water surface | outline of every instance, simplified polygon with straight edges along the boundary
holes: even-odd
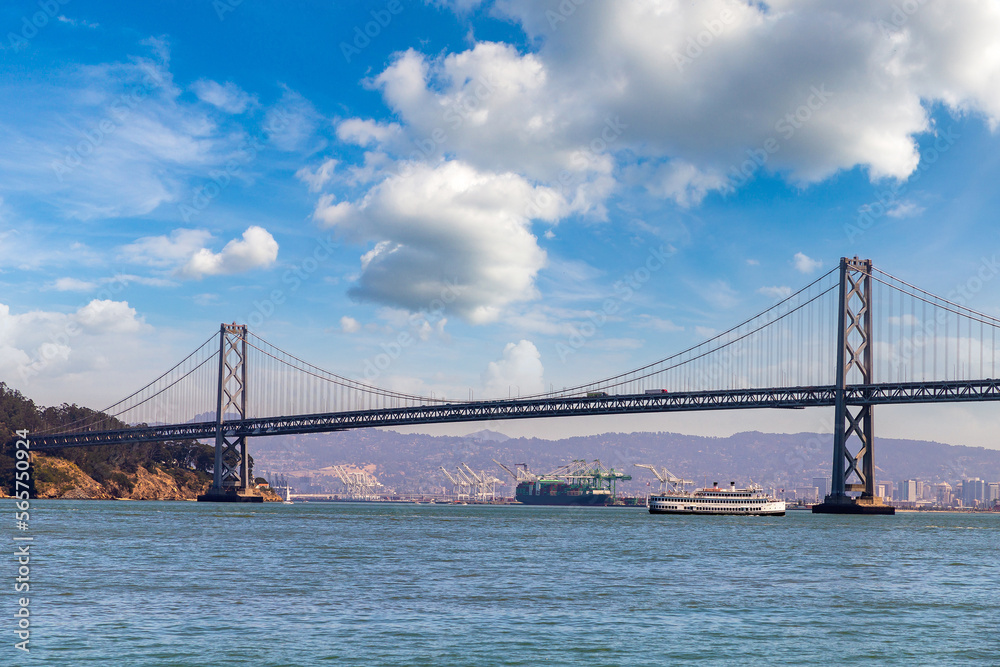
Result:
[[[538,665],[655,665],[697,661],[748,664],[997,664],[1000,658],[998,619],[1000,514],[905,513],[890,517],[843,517],[794,512],[783,518],[650,515],[641,509],[309,503],[244,506],[175,502],[33,501],[32,650],[29,661],[4,648],[17,664],[111,665]]]

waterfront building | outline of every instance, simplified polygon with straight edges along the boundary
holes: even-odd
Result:
[[[967,507],[973,507],[983,505],[986,499],[986,483],[981,479],[977,477],[963,481],[962,495],[963,505]]]
[[[917,480],[904,480],[899,482],[898,494],[897,494],[896,500],[909,502],[914,502],[918,499],[917,492]]]
[[[935,493],[935,502],[939,505],[951,505],[953,498],[953,491],[951,485],[946,482],[942,482],[935,485],[934,489]]]

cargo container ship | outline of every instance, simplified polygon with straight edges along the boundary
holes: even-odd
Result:
[[[515,490],[515,500],[527,505],[594,506],[627,505],[636,505],[616,496],[616,482],[632,479],[630,475],[602,465],[598,459],[592,462],[576,460],[549,473],[538,475],[531,473],[526,464],[518,464],[512,469],[494,459],[497,464],[513,477],[517,484]]]
[[[614,497],[610,491],[602,488],[596,489],[588,485],[568,483],[558,479],[540,479],[535,482],[519,482],[515,490],[515,500],[523,504],[540,505],[608,505],[614,503]]]

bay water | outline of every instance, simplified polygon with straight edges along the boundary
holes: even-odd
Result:
[[[914,513],[867,517],[790,512],[786,517],[691,517],[648,514],[644,509],[358,503],[231,505],[179,502],[32,501],[31,654],[14,650],[13,620],[0,664],[30,665],[664,665],[697,662],[708,664],[1000,664],[1000,514]],[[8,556],[10,579],[15,577],[16,558]]]

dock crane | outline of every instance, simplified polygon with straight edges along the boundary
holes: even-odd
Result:
[[[468,490],[468,497],[472,498],[473,494],[478,494],[478,480],[474,474],[470,476],[469,474],[464,471],[458,465],[456,468],[456,477]]]
[[[343,465],[336,465],[332,468],[345,487],[345,493],[348,498],[354,500],[379,500],[378,488],[383,486],[375,477],[364,470],[350,471]]]
[[[538,481],[538,476],[529,472],[526,464],[517,464],[513,470],[495,459],[492,459],[495,463],[512,476],[516,484],[523,482],[534,483]]]
[[[454,476],[445,468],[442,465],[440,468],[453,486],[453,490],[458,500],[467,500],[469,496],[467,489],[469,488],[466,480],[460,478],[458,479]]]
[[[646,464],[634,464],[638,467],[645,468],[653,472],[661,484],[660,493],[683,491],[686,484],[694,483],[692,480],[685,480],[677,477],[664,467],[658,469],[652,465]]]
[[[474,482],[476,490],[476,496],[477,500],[484,501],[494,500],[496,495],[496,490],[495,486],[500,480],[483,470],[477,473],[467,464],[463,462],[460,466]]]

